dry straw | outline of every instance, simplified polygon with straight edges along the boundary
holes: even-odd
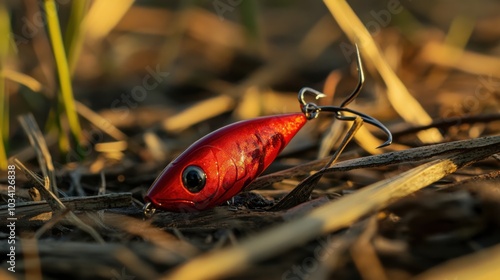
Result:
[[[367,58],[367,62],[373,65],[380,74],[386,84],[389,101],[398,114],[406,121],[415,125],[424,125],[432,122],[431,118],[415,98],[410,93],[406,87],[390,67],[380,52],[376,44],[368,31],[349,5],[344,0],[325,0],[324,2],[339,25],[352,42],[356,43],[360,46],[362,54]],[[438,129],[432,128],[426,131],[422,131],[417,134],[420,140],[425,143],[433,143],[443,141]]]

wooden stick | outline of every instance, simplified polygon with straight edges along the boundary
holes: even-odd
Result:
[[[82,211],[93,211],[111,208],[127,207],[131,205],[132,201],[132,193],[116,193],[114,194],[110,194],[82,197],[67,197],[58,199],[65,205],[65,207],[71,210]],[[18,202],[16,205],[16,215],[19,219],[25,216],[32,216],[47,212],[51,212],[52,210],[47,201],[30,202]],[[2,205],[0,208],[0,219],[6,219],[8,215],[7,214],[7,205]]]

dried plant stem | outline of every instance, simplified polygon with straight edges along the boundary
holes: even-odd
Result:
[[[58,190],[55,178],[55,172],[51,156],[48,150],[48,148],[42,133],[39,128],[32,114],[20,116],[19,121],[28,137],[32,147],[33,147],[37,156],[40,168],[42,171],[44,177],[48,177],[50,182],[49,189],[58,197]]]
[[[131,193],[113,193],[103,195],[80,197],[67,197],[58,199],[67,207],[72,210],[83,211],[95,211],[112,208],[127,207],[132,204],[132,198]],[[41,213],[50,212],[51,208],[47,201],[37,201],[35,202],[32,201],[28,202],[19,202],[16,206],[16,214],[19,220],[26,216],[30,217]],[[2,205],[0,208],[1,211],[0,218],[4,220],[7,216],[7,205]]]
[[[117,140],[127,140],[127,135],[121,131],[107,120],[80,102],[76,101],[75,103],[77,112],[91,123],[97,127],[110,136]]]
[[[380,74],[387,87],[388,98],[394,108],[400,116],[410,123],[420,125],[424,125],[430,123],[432,119],[414,97],[410,93],[406,87],[391,68],[383,57],[370,34],[363,24],[345,0],[323,0],[335,19],[351,41],[360,45],[362,52],[374,66]],[[443,141],[441,135],[437,129],[432,128],[428,130],[419,132],[418,136],[421,141],[425,143],[431,143]]]
[[[401,163],[414,163],[422,160],[429,159],[441,155],[476,149],[494,144],[500,145],[500,136],[488,136],[481,138],[444,143],[426,146],[399,151],[342,161],[337,163],[325,171],[330,172],[334,172],[345,171],[362,168],[383,166]],[[259,177],[252,184],[248,186],[246,190],[256,189],[296,176],[308,175],[310,171],[321,169],[330,159],[330,157],[315,161]]]
[[[474,116],[469,115],[459,116],[435,120],[431,123],[427,125],[419,126],[415,126],[398,130],[396,131],[392,131],[393,137],[396,139],[405,135],[412,135],[413,133],[434,127],[435,128],[440,128],[444,129],[455,126],[466,124],[487,123],[491,123],[500,121],[500,113],[489,113],[491,114],[473,115]]]
[[[36,184],[33,186],[38,190],[42,196],[49,204],[53,212],[66,211],[66,207],[49,189],[50,181],[48,177],[45,177],[44,185]],[[67,219],[82,230],[86,232],[92,236],[97,242],[101,243],[105,243],[104,239],[91,227],[79,219],[74,213],[70,211],[67,216]],[[31,174],[28,172],[26,172],[27,168],[19,161],[17,159],[13,159],[16,166],[27,174]]]

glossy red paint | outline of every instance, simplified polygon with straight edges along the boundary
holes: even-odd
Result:
[[[197,211],[212,208],[226,201],[241,191],[265,170],[303,126],[307,120],[303,113],[279,115],[263,117],[235,123],[219,129],[207,135],[196,142],[166,167],[153,184],[148,191],[144,199],[152,204],[154,208],[171,211]],[[204,187],[201,191],[194,193],[188,190],[184,185],[182,177],[183,171],[189,166],[196,166],[202,169],[206,175],[206,182]]]

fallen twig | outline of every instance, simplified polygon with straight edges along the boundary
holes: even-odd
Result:
[[[116,193],[114,194],[110,194],[82,197],[67,197],[58,199],[65,205],[65,207],[73,211],[95,211],[104,209],[124,207],[130,206],[132,202],[132,197],[131,193]],[[30,217],[51,211],[48,201],[37,201],[35,202],[18,202],[16,205],[16,215],[18,219],[22,219],[24,217]],[[8,209],[7,205],[2,205],[0,208],[1,213],[0,215],[0,219],[6,219],[8,215],[3,211]]]

